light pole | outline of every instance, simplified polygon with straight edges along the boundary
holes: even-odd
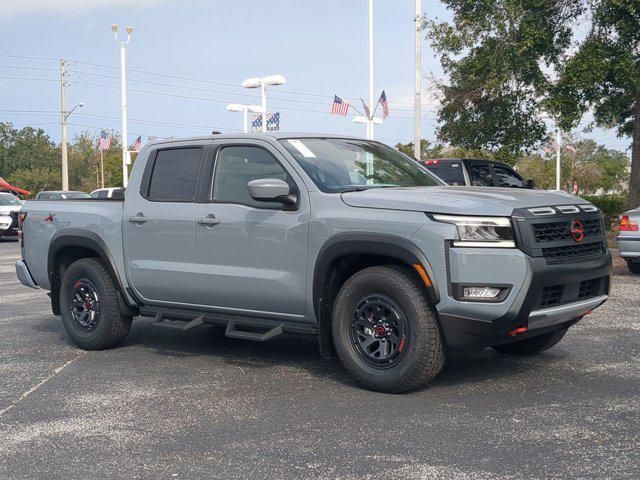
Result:
[[[236,112],[243,112],[243,132],[246,133],[248,132],[248,112],[257,113],[262,113],[263,109],[261,106],[257,105],[239,104],[235,103],[227,104],[226,110]]]
[[[62,162],[62,190],[69,190],[68,160],[67,124],[67,120],[68,118],[76,108],[85,106],[83,102],[77,103],[69,112],[65,111],[65,91],[63,87],[62,92],[62,101],[61,105],[62,107],[61,114],[62,136],[62,145],[61,150]]]
[[[556,152],[556,190],[559,191],[561,190],[561,157],[562,147],[561,149],[562,136],[561,131],[558,126],[556,129],[556,143],[557,147]]]
[[[266,132],[266,118],[267,110],[266,87],[268,85],[282,85],[286,84],[286,80],[284,76],[279,74],[273,75],[262,77],[254,77],[246,79],[242,82],[242,87],[247,88],[261,88],[262,127],[262,132]]]
[[[368,0],[368,40],[369,72],[369,112],[370,112],[367,124],[367,139],[373,139],[374,137],[373,119],[374,109],[374,82],[373,49],[373,0]]]
[[[415,24],[414,39],[414,157],[419,161],[421,156],[421,33],[422,17],[421,0],[415,0],[415,16],[414,20]]]
[[[131,26],[127,26],[125,31],[127,36],[125,41],[120,40],[118,36],[119,26],[116,24],[111,24],[110,28],[114,33],[116,41],[120,46],[121,82],[121,105],[122,127],[122,165],[123,185],[126,189],[128,182],[128,169],[127,165],[130,164],[130,160],[128,148],[127,121],[126,92],[126,87],[125,68],[126,70],[125,59],[126,45],[129,43],[131,35],[135,29]]]

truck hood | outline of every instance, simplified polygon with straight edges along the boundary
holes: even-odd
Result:
[[[510,216],[514,209],[546,206],[580,204],[589,204],[584,200],[564,192],[489,187],[438,186],[432,187],[374,188],[357,192],[346,192],[342,194],[343,201],[348,205],[354,207],[455,214],[476,215]]]

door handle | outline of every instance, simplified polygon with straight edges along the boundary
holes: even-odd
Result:
[[[209,226],[213,226],[218,224],[221,223],[220,219],[219,219],[212,215],[211,215],[204,218],[198,219],[197,222],[200,225]]]
[[[144,223],[148,221],[148,218],[140,213],[136,215],[128,218],[129,222],[134,223],[140,224]]]

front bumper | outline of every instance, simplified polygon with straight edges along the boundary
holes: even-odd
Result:
[[[523,285],[506,314],[494,319],[474,318],[447,313],[440,313],[440,323],[448,348],[454,351],[469,351],[528,338],[574,324],[584,316],[607,300],[609,291],[611,258],[611,253],[607,250],[605,254],[589,260],[559,264],[548,264],[544,258],[524,256],[527,266],[527,275]],[[552,303],[543,295],[556,287],[561,287],[560,297]],[[513,336],[508,334],[519,327],[527,327],[526,332]],[[584,285],[592,287],[588,291]]]
[[[38,286],[32,277],[24,260],[19,260],[15,265],[16,273],[19,280],[22,284],[26,286],[31,288],[38,289]]]
[[[618,236],[616,240],[617,240],[619,255],[624,258],[640,258],[640,236]]]

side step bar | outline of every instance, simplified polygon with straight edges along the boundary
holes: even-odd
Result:
[[[231,338],[242,339],[262,342],[270,340],[283,334],[283,323],[275,326],[263,333],[246,331],[243,331],[236,328],[236,322],[233,320],[229,320],[226,327],[225,336]]]
[[[204,320],[203,316],[199,316],[189,321],[185,321],[186,323],[179,327],[172,326],[165,322],[166,320],[161,311],[159,310],[155,316],[154,325],[160,325],[164,327],[176,329],[186,331],[204,324]]]
[[[285,334],[318,335],[318,328],[314,325],[307,325],[280,320],[249,317],[235,317],[227,315],[204,312],[170,309],[163,309],[159,310],[148,308],[142,308],[140,312],[142,316],[154,318],[154,325],[181,331],[187,331],[205,324],[225,326],[225,337],[262,342],[270,340]]]

